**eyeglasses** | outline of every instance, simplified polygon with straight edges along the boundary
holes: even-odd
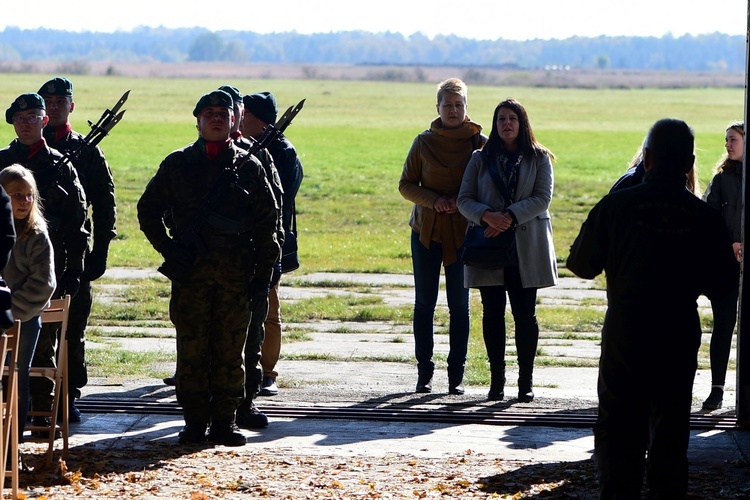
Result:
[[[30,203],[34,201],[35,197],[36,196],[32,193],[23,193],[18,192],[14,193],[8,193],[10,197],[11,197],[18,202],[28,202]]]
[[[33,114],[35,115],[15,115],[12,119],[13,123],[21,124],[25,123],[34,124],[43,121],[44,115],[39,115]]]

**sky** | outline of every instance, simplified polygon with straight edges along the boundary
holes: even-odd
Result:
[[[374,32],[397,32],[407,36],[419,32],[431,38],[438,34],[492,40],[564,39],[574,36],[678,36],[718,32],[733,35],[746,35],[748,23],[748,0],[634,0],[613,2],[608,0],[471,0],[464,3],[460,0],[381,0],[373,2],[354,0],[244,0],[226,3],[222,10],[212,8],[213,2],[199,0],[33,0],[33,8],[19,0],[0,0],[0,31],[11,25],[24,29],[43,28],[102,32],[129,31],[139,26],[175,28],[200,26],[213,30],[236,30],[272,33],[296,31],[303,34],[358,30]]]

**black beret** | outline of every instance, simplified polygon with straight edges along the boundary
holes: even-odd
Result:
[[[201,110],[210,106],[219,106],[233,109],[234,104],[231,96],[226,92],[222,90],[215,90],[202,96],[197,103],[192,114],[197,117]]]
[[[30,109],[46,109],[43,98],[38,93],[26,93],[17,97],[6,111],[6,121],[9,125],[13,123],[13,116],[16,112],[23,111]]]
[[[262,92],[250,95],[245,95],[243,99],[244,106],[246,111],[250,111],[253,115],[267,124],[275,124],[278,110],[276,100],[274,96],[271,92]]]
[[[235,87],[229,85],[220,86],[218,90],[221,90],[227,92],[232,98],[234,102],[242,101],[242,96],[239,90]]]
[[[38,94],[42,95],[63,96],[73,96],[73,84],[66,77],[55,77],[40,87]]]

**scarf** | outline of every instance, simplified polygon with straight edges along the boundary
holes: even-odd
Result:
[[[22,154],[26,156],[26,159],[30,159],[46,147],[46,142],[44,137],[35,143],[29,146],[25,145],[18,141],[17,144],[18,151]]]
[[[444,128],[439,117],[432,121],[430,128],[430,134],[420,134],[424,147],[424,154],[430,162],[446,167],[445,175],[431,188],[445,196],[456,197],[458,193],[466,166],[474,150],[479,148],[483,145],[479,136],[483,127],[474,122],[467,116],[461,127],[453,129]],[[464,235],[456,233],[454,222],[455,217],[464,218],[459,214],[439,213],[431,209],[426,209],[420,233],[420,242],[428,249],[431,241],[441,242],[444,264],[449,265],[456,261],[456,248],[460,247]]]
[[[501,193],[506,200],[506,207],[511,203],[514,198],[518,180],[518,172],[519,166],[523,159],[523,152],[513,153],[509,153],[501,149],[495,159],[495,167],[501,176],[505,187],[505,192]]]
[[[216,159],[219,155],[228,149],[232,139],[228,139],[224,141],[207,141],[202,138],[198,138],[197,144],[206,157],[210,160]]]

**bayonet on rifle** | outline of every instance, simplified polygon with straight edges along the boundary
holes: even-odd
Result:
[[[291,106],[284,112],[274,125],[268,125],[258,140],[253,140],[252,145],[244,156],[230,168],[224,169],[206,195],[198,211],[193,214],[175,238],[195,256],[205,246],[199,234],[200,226],[209,219],[215,224],[217,223],[216,217],[212,213],[213,207],[224,196],[225,190],[231,186],[238,186],[234,181],[237,177],[239,169],[259,150],[267,147],[275,139],[279,137],[290,124],[303,107],[305,98],[296,105]],[[176,263],[165,260],[157,270],[178,285],[188,277],[189,269]],[[218,221],[225,227],[232,226],[232,220]]]
[[[87,135],[78,143],[78,147],[64,152],[63,157],[59,159],[55,166],[58,167],[67,160],[72,161],[80,155],[85,149],[97,146],[108,134],[121,120],[126,110],[119,111],[128,99],[130,90],[128,90],[121,97],[111,110],[107,109],[103,112],[97,123],[88,122],[91,129]]]
[[[275,124],[266,126],[260,138],[254,141],[241,165],[248,160],[250,156],[262,149],[268,147],[276,138],[280,137],[288,126],[291,125],[292,121],[301,110],[305,102],[304,98],[297,104],[289,107],[282,115]]]

